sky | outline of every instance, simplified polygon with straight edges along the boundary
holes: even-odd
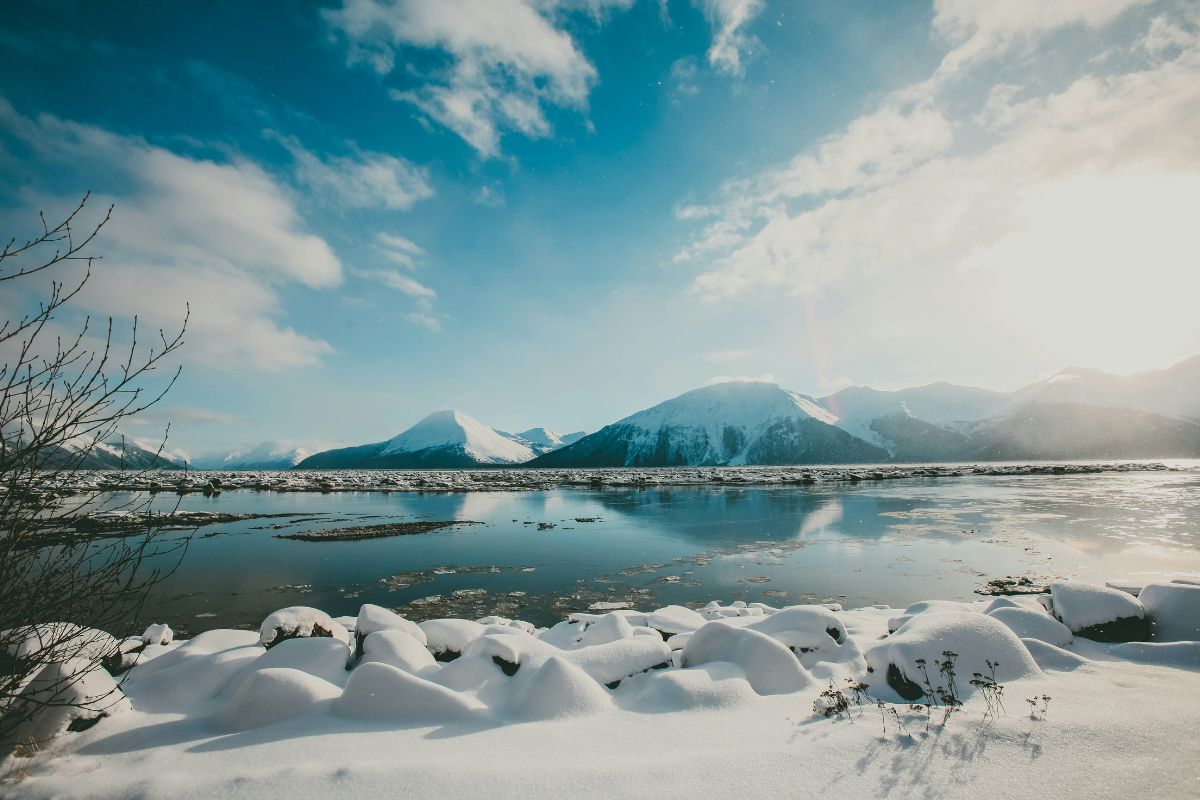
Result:
[[[128,430],[149,440],[170,421],[169,450],[195,458],[272,440],[316,447],[389,439],[435,409],[456,408],[500,429],[591,430],[690,389],[727,379],[765,379],[816,396],[856,383],[892,389],[940,380],[1009,391],[1074,365],[1125,373],[1167,366],[1200,351],[1200,8],[1195,3],[1128,0],[845,2],[829,0],[346,0],[324,3],[25,3],[0,25],[0,227],[21,241],[92,191],[83,222],[116,207],[91,252],[102,257],[87,288],[55,324],[68,331],[86,315],[171,329],[191,309],[179,383]],[[46,288],[32,285],[0,295],[0,311],[11,317]]]

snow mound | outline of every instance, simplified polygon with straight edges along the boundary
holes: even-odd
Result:
[[[1165,583],[1153,583],[1144,587],[1138,598],[1151,620],[1151,627],[1154,640],[1161,642],[1184,641],[1200,641],[1200,585],[1177,582]]]
[[[19,660],[37,659],[37,663],[46,664],[81,658],[92,663],[97,663],[114,656],[119,652],[119,643],[112,635],[100,630],[71,623],[52,622],[31,625],[0,631],[0,646],[10,656]]]
[[[1146,638],[1145,610],[1137,598],[1125,592],[1104,586],[1069,580],[1053,581],[1049,586],[1050,594],[1038,596],[1038,601],[1075,634],[1099,641],[1126,641]]]
[[[537,628],[531,623],[521,620],[516,620],[493,615],[474,620],[479,624],[489,627],[511,628],[517,631],[533,635],[537,632]]]
[[[704,709],[727,709],[745,706],[756,701],[758,696],[738,666],[728,662],[717,661],[686,669],[653,672],[629,681],[634,692],[630,706],[638,711],[656,713]]]
[[[436,660],[426,647],[401,628],[374,631],[363,640],[361,663],[384,663],[411,673],[416,673],[424,669],[436,666]]]
[[[350,639],[348,631],[324,612],[310,607],[297,606],[282,609],[274,612],[267,617],[261,625],[259,642],[269,649],[287,639],[309,637],[331,637],[349,645]]]
[[[629,623],[624,615],[610,613],[602,616],[585,627],[580,643],[585,646],[604,644],[626,638],[631,638],[634,634],[634,627]]]
[[[579,667],[595,680],[603,684],[612,685],[630,676],[650,670],[666,667],[671,664],[671,649],[660,637],[634,636],[632,637],[564,652],[562,657]]]
[[[679,605],[670,605],[647,615],[647,625],[666,634],[676,634],[696,631],[708,622],[705,617],[695,611]]]
[[[341,696],[335,703],[336,712],[345,717],[361,719],[384,720],[417,724],[438,724],[469,719],[480,715],[484,708],[478,701],[438,684],[410,674],[396,667],[381,663],[365,663],[354,669]]]
[[[78,658],[47,664],[42,667],[22,689],[9,707],[4,709],[6,718],[11,714],[13,720],[21,720],[11,731],[13,741],[42,743],[65,732],[78,721],[94,721],[131,709],[130,703],[107,671],[88,658]]]
[[[339,695],[338,687],[320,678],[301,670],[281,667],[256,670],[245,678],[221,711],[214,718],[214,724],[220,729],[227,731],[242,731],[274,724],[309,714],[328,704]]]
[[[219,630],[206,632],[145,664],[138,664],[128,672],[124,686],[128,692],[136,692],[138,710],[188,712],[220,693],[253,665],[264,652],[253,632]]]
[[[264,670],[285,668],[303,672],[338,686],[344,685],[347,677],[346,665],[350,655],[349,649],[344,643],[329,637],[289,639],[264,652],[252,663],[245,675],[231,681],[231,686],[236,688],[256,673]]]
[[[518,693],[512,710],[515,716],[529,720],[557,719],[594,714],[612,708],[613,702],[602,687],[583,670],[561,657],[552,655],[528,679]]]
[[[844,622],[833,612],[819,605],[803,605],[787,607],[750,624],[745,627],[769,635],[795,652],[806,652],[818,650],[845,642],[848,635]]]
[[[714,662],[729,662],[740,667],[752,688],[759,694],[782,694],[798,691],[808,686],[811,681],[807,671],[787,647],[766,634],[757,631],[732,627],[718,620],[706,624],[692,635],[682,650],[680,666],[686,668]]]
[[[1068,627],[1046,613],[1027,608],[1015,607],[1002,607],[986,615],[1003,623],[1022,639],[1036,639],[1060,647],[1073,643],[1072,632]]]
[[[1020,638],[1001,622],[986,615],[968,612],[927,611],[913,616],[899,629],[866,651],[865,656],[871,672],[885,681],[904,700],[912,701],[927,696],[926,678],[934,691],[954,689],[957,696],[963,698],[973,693],[969,682],[975,673],[988,676],[992,673],[986,662],[996,663],[995,680],[1000,683],[1040,675],[1041,671]],[[937,664],[947,659],[946,652],[955,653],[955,686],[951,688],[948,676],[940,674]],[[924,674],[918,661],[924,660]]]
[[[888,620],[888,632],[892,633],[898,630],[918,614],[929,612],[940,612],[957,613],[977,610],[964,603],[955,601],[934,600],[930,601],[923,601],[915,603],[906,608],[903,614]]]
[[[363,604],[354,623],[355,655],[362,655],[364,639],[372,633],[387,630],[399,630],[413,638],[423,647],[427,644],[427,637],[424,631],[415,623],[390,610],[374,604]]]
[[[419,626],[426,636],[427,647],[432,654],[440,660],[451,660],[463,652],[469,643],[483,635],[488,628],[476,622],[459,619],[434,619],[419,623]]]

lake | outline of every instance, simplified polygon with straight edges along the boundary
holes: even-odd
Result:
[[[773,487],[707,486],[442,493],[382,492],[289,493],[240,490],[217,495],[157,496],[156,506],[192,511],[286,515],[202,526],[181,566],[153,595],[144,615],[190,634],[215,627],[256,627],[267,613],[287,605],[312,605],[336,615],[354,615],[366,601],[395,609],[412,618],[497,614],[549,625],[573,611],[741,600],[781,605],[809,602],[904,605],[922,599],[972,599],[990,578],[1003,576],[1060,577],[1142,583],[1165,576],[1200,575],[1200,471],[1194,465],[1181,471],[1048,476],[972,476]],[[458,520],[480,522],[413,535],[351,541],[296,541],[276,536],[387,521]]]

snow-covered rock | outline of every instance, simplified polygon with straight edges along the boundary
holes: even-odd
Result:
[[[251,664],[245,674],[230,681],[230,686],[235,688],[255,673],[263,670],[283,668],[296,670],[312,675],[337,686],[344,685],[347,675],[346,667],[351,654],[345,643],[331,637],[309,637],[286,640],[264,652]]]
[[[720,621],[713,621],[694,632],[682,650],[680,665],[685,668],[716,662],[729,662],[739,667],[757,694],[780,694],[798,691],[811,684],[810,676],[793,653],[784,645],[766,634],[757,631],[732,627]]]
[[[130,709],[130,704],[109,673],[87,657],[46,664],[39,669],[4,711],[5,716],[19,721],[10,733],[13,741],[30,742],[42,744],[76,726],[83,728],[89,723]]]
[[[361,655],[363,651],[363,641],[369,635],[378,631],[391,630],[401,631],[414,639],[423,647],[427,644],[426,632],[415,623],[390,610],[374,604],[364,604],[360,609],[354,625],[355,647],[356,655]]]
[[[987,661],[995,665],[994,678],[999,683],[1032,677],[1041,674],[1037,664],[1020,638],[1001,622],[986,615],[969,612],[926,611],[914,615],[896,631],[866,650],[865,657],[877,683],[884,680],[898,696],[906,700],[915,700],[927,695],[926,676],[933,689],[953,690],[960,699],[973,693],[969,682],[975,673],[990,677],[994,674]],[[957,654],[954,660],[955,682],[952,688],[948,676],[939,673],[938,663],[949,659],[945,652]]]
[[[1036,639],[1060,647],[1071,644],[1073,640],[1072,632],[1067,626],[1052,617],[1047,613],[1028,608],[1014,607],[1001,607],[987,615],[1003,623],[1022,639]]]
[[[0,631],[0,647],[12,657],[21,660],[35,659],[37,663],[44,664],[81,659],[93,663],[99,663],[117,654],[120,650],[118,641],[105,631],[65,622],[48,622]]]
[[[837,645],[845,641],[847,636],[845,624],[835,613],[820,605],[803,605],[787,607],[750,624],[746,628],[767,634],[796,652],[807,652]]]
[[[141,637],[141,641],[146,644],[169,645],[173,640],[174,634],[171,628],[165,623],[151,624],[143,633]]]
[[[1147,639],[1149,632],[1142,603],[1135,597],[1125,592],[1107,587],[1073,580],[1059,580],[1049,584],[1050,595],[1039,595],[1038,601],[1056,618],[1067,626],[1074,634],[1098,641],[1126,641]]]
[[[310,607],[296,606],[275,611],[266,618],[261,625],[259,641],[265,647],[270,648],[288,639],[308,637],[331,637],[349,645],[350,639],[348,631],[324,612]]]
[[[451,660],[458,657],[470,643],[484,634],[487,627],[471,620],[453,619],[433,619],[419,623],[420,629],[424,632],[428,649],[439,660]]]
[[[1150,618],[1152,635],[1155,641],[1163,642],[1184,641],[1200,641],[1200,585],[1176,582],[1166,583],[1152,583],[1143,588],[1138,598]]]

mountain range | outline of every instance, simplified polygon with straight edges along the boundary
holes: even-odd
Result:
[[[1200,355],[1166,368],[1123,377],[1092,369],[1070,368],[1013,392],[1000,392],[940,382],[891,392],[855,385],[823,397],[813,397],[767,382],[727,382],[696,389],[626,417],[588,435],[581,432],[564,435],[540,427],[513,434],[498,430],[456,410],[437,411],[386,441],[310,453],[294,446],[269,443],[192,463],[191,467],[215,469],[452,468],[523,466],[557,468],[810,464],[1069,459],[1200,458]],[[147,463],[169,464],[127,442],[122,453],[115,446],[99,448],[88,467],[138,466]]]

